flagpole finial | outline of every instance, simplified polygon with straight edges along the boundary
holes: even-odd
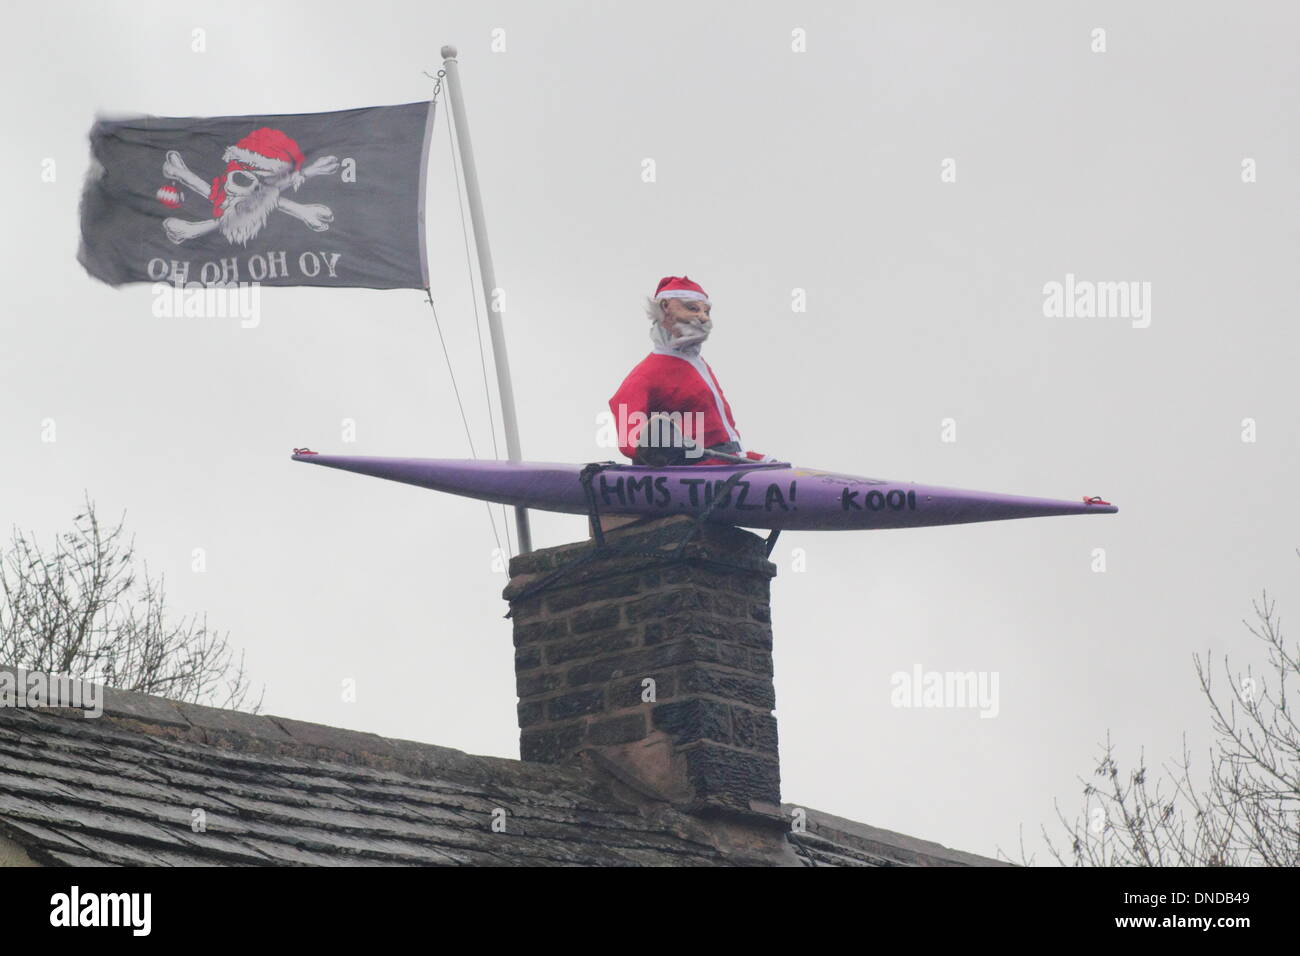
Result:
[[[441,54],[444,59],[455,59],[457,55],[456,47],[452,45],[444,45],[441,49]]]

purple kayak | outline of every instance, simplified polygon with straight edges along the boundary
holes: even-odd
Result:
[[[323,455],[296,449],[292,459],[490,502],[552,512],[587,514],[593,504],[597,513],[612,515],[707,515],[709,520],[743,527],[780,530],[854,530],[916,527],[1064,515],[1117,513],[1117,507],[1098,498],[1060,500],[971,491],[854,476],[780,463],[693,465],[657,468],[614,463],[574,464]]]

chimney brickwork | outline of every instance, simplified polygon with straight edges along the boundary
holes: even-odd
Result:
[[[702,525],[676,561],[668,559],[690,527],[691,518],[671,517],[606,533],[609,550],[593,553],[595,542],[566,545],[515,557],[510,564],[511,581],[504,594],[512,608],[522,760],[559,764],[592,751],[604,762],[670,800],[702,809],[774,813],[780,802],[769,587],[775,571],[760,537],[732,526]],[[557,568],[579,559],[586,559],[535,593],[528,592]],[[617,554],[623,548],[654,554]]]

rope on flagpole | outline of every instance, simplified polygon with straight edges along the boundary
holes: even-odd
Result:
[[[432,312],[437,332],[466,435],[471,455],[474,460],[478,460],[466,411],[463,403],[445,339],[430,288],[425,288],[427,300]],[[490,502],[484,502],[497,550],[501,551],[500,538]],[[435,103],[440,92],[445,70],[439,70],[435,78],[425,70],[425,75],[435,79],[434,91],[431,98]],[[507,548],[505,552],[507,556],[513,553],[513,546],[509,536],[509,523],[502,510],[507,538]],[[476,296],[472,296],[474,302],[476,330],[479,326]],[[457,186],[458,206],[462,205],[460,201],[459,173],[457,171]],[[493,447],[496,452],[495,428],[493,426]],[[479,337],[479,349],[482,358],[481,331]],[[461,210],[462,228],[464,232],[464,214]],[[466,240],[467,258],[468,256],[468,240]],[[455,158],[453,152],[453,167],[455,167]],[[489,401],[489,414],[491,417],[491,407]],[[473,278],[472,271],[470,275],[472,286]]]
[[[453,389],[458,405],[467,437],[472,459],[478,459],[464,406],[461,397],[433,299],[430,290],[426,288],[427,301],[433,313],[435,325],[444,355]],[[498,551],[501,551],[500,540],[490,502],[485,502],[494,538]],[[508,521],[506,525],[507,537],[509,532]]]
[[[474,274],[463,197],[457,153],[453,137],[452,122],[447,122],[449,151],[457,187],[458,211],[460,216],[467,269],[471,285],[471,297],[482,373],[489,416],[489,422],[494,458],[500,459],[490,387],[486,367],[486,361],[482,335],[482,322],[477,307],[478,296],[474,289]],[[506,505],[501,506],[509,554],[513,554],[513,543],[510,536],[509,520],[506,514]],[[445,75],[445,70],[439,70],[439,76]]]
[[[441,49],[448,101],[455,126],[455,141],[460,157],[460,170],[464,185],[464,197],[473,231],[481,290],[487,307],[486,317],[494,359],[502,424],[509,461],[517,463],[522,461],[518,421],[510,370],[504,325],[496,297],[501,292],[496,279],[461,86],[456,47],[445,44]],[[515,505],[517,545],[521,554],[533,551],[527,506]]]

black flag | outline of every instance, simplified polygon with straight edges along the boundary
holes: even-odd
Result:
[[[433,107],[431,102],[320,113],[208,118],[140,118],[97,121],[91,132],[92,163],[82,198],[80,262],[91,275],[113,286],[139,281],[211,286],[248,282],[269,286],[325,286],[377,288],[426,288],[428,283],[424,233],[424,185]]]

